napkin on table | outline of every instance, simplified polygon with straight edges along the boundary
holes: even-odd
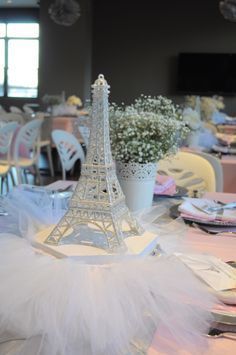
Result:
[[[154,189],[154,194],[163,195],[174,195],[176,192],[176,185],[175,181],[172,177],[164,175],[157,174],[156,179],[156,181]]]
[[[227,223],[236,223],[236,209],[224,209],[217,211],[208,213],[200,210],[201,209],[207,209],[207,207],[212,207],[219,206],[212,200],[207,199],[201,198],[203,199],[195,198],[184,198],[184,202],[179,206],[179,211],[181,212],[181,216],[184,217],[198,220],[199,221],[221,221]]]
[[[231,134],[219,133],[220,132],[216,133],[216,137],[224,144],[230,145],[231,144],[236,143],[236,136],[235,134]]]
[[[215,294],[223,303],[227,304],[236,305],[236,269],[214,256],[210,255],[198,254],[186,254],[176,253],[177,257],[197,275],[201,279],[213,289]]]

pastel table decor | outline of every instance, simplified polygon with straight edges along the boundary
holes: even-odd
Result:
[[[142,95],[132,104],[127,106],[124,105],[118,106],[114,104],[110,106],[110,126],[112,153],[116,163],[117,175],[126,198],[126,202],[131,211],[135,212],[139,210],[152,207],[153,195],[156,175],[158,170],[158,161],[163,158],[177,152],[183,137],[187,134],[188,130],[182,116],[179,112],[178,107],[168,98],[161,96],[154,97]]]
[[[141,235],[144,224],[130,213],[116,175],[110,149],[108,113],[108,86],[104,76],[100,74],[93,87],[93,121],[87,156],[80,180],[77,184],[67,206],[62,203],[56,205],[61,193],[37,190],[34,195],[34,187],[29,191],[16,188],[13,194],[3,198],[2,204],[7,215],[0,216],[1,229],[0,240],[0,355],[9,353],[8,343],[12,344],[11,355],[25,354],[56,355],[124,355],[147,352],[155,331],[159,332],[163,324],[167,329],[166,342],[171,334],[179,345],[194,354],[196,349],[202,354],[207,345],[207,339],[201,335],[207,332],[214,318],[211,313],[212,308],[219,303],[215,295],[185,264],[178,255],[168,252],[167,245],[162,252],[158,244],[161,238],[159,229],[154,229],[146,223],[146,231]],[[6,223],[15,224],[15,232],[5,231]],[[161,247],[170,235],[166,228]],[[178,231],[174,230],[171,235],[175,238]]]
[[[154,189],[154,194],[161,195],[169,195],[171,196],[175,194],[176,192],[176,184],[174,178],[173,178],[169,176],[157,174]]]

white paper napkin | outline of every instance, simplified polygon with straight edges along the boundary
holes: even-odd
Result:
[[[176,255],[201,279],[213,289],[216,291],[221,291],[236,288],[236,270],[224,262],[214,256],[197,254],[183,254],[177,253]]]

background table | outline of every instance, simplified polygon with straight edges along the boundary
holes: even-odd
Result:
[[[78,126],[80,125],[89,126],[90,122],[89,117],[86,111],[81,111],[81,113],[77,116],[51,116],[45,117],[42,126],[42,138],[43,140],[47,139],[51,139],[51,134],[52,130],[59,129],[74,134],[80,141],[81,143],[82,139],[82,138],[79,132]]]

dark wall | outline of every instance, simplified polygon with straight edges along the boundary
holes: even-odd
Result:
[[[79,2],[81,9],[81,15],[77,22],[71,26],[63,26],[55,23],[49,18],[48,11],[49,5],[53,2],[50,0],[45,0],[40,2],[41,45],[40,46],[40,87],[39,96],[41,97],[45,94],[59,94],[64,90],[67,97],[74,94],[80,97],[84,100],[88,98],[90,94],[91,72],[92,24],[92,9],[90,0],[80,0]]]
[[[51,0],[42,0],[40,10],[41,37],[40,52],[39,99],[45,94],[58,94],[65,90],[67,96],[74,94],[79,96],[84,100],[90,98],[90,85],[96,78],[99,73],[104,73],[111,86],[111,100],[118,102],[130,102],[142,93],[155,95],[161,94],[173,97],[178,102],[183,101],[183,97],[176,95],[176,82],[177,56],[179,52],[219,52],[236,53],[236,24],[224,20],[218,9],[219,0],[175,0],[171,1],[155,0],[146,0],[141,3],[133,0],[121,0],[117,1],[105,0],[79,0],[82,14],[78,21],[73,25],[68,27],[57,25],[49,18],[48,10]],[[236,97],[226,98],[226,112],[236,114]],[[1,100],[0,103],[4,105],[8,103],[20,105],[25,101],[30,102],[31,100]]]
[[[182,101],[183,97],[176,95],[177,56],[179,52],[229,52],[236,53],[236,24],[225,20],[218,10],[219,0],[182,0],[174,1],[148,0],[140,3],[130,0],[120,0],[116,2],[105,0],[94,0],[93,53],[93,80],[99,72],[104,73],[111,86],[111,99],[117,102],[129,102],[142,93],[155,95],[160,94],[171,96],[178,102]],[[236,98],[226,98],[227,110],[236,112]]]

